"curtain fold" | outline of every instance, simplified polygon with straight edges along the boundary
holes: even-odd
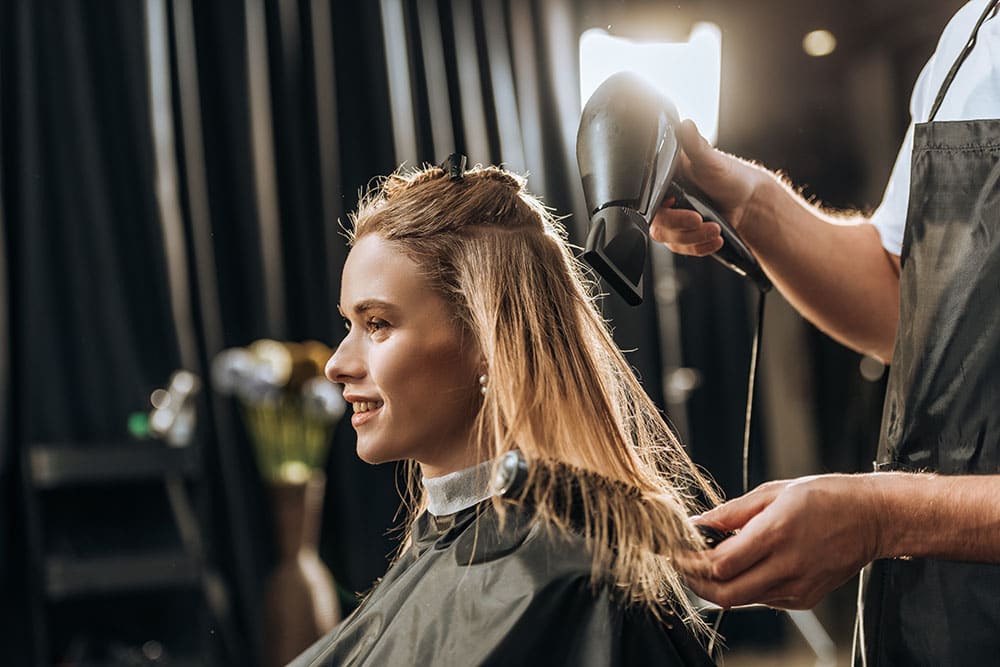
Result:
[[[485,43],[485,48],[490,79],[493,91],[492,98],[494,105],[499,145],[495,161],[516,172],[525,173],[526,167],[522,131],[517,104],[517,92],[509,43],[511,37],[508,18],[502,3],[485,2],[482,6]]]
[[[454,151],[456,146],[453,120],[451,113],[451,96],[448,89],[448,74],[442,36],[441,21],[437,3],[433,2],[425,2],[416,4],[417,22],[425,85],[428,111],[427,117],[430,127],[430,151],[433,160],[438,161]]]
[[[198,51],[192,0],[173,0],[171,9],[176,95],[176,124],[180,140],[175,157],[179,161],[178,173],[187,213],[185,231],[189,237],[191,277],[199,337],[198,363],[204,376],[214,356],[225,348],[214,238],[199,84]],[[215,446],[209,448],[207,467],[212,478],[217,480],[215,497],[219,502],[209,531],[215,538],[210,545],[215,563],[229,573],[231,594],[226,596],[235,611],[236,622],[244,628],[251,655],[258,650],[259,631],[256,610],[260,604],[259,581],[261,567],[255,543],[262,539],[252,529],[247,479],[249,467],[245,439],[240,438],[234,412],[222,397],[209,389],[201,402]],[[244,653],[229,647],[233,660]],[[219,548],[223,544],[231,545],[231,549]]]
[[[6,106],[8,102],[7,93],[10,82],[8,70],[8,55],[4,46],[0,44],[0,502],[9,510],[0,514],[0,593],[6,599],[22,599],[23,591],[15,589],[14,568],[24,569],[23,556],[15,553],[15,536],[19,528],[17,518],[20,507],[17,497],[14,471],[19,460],[13,447],[13,431],[10,388],[11,378],[11,317],[12,307],[9,292],[10,263],[8,259],[7,244],[8,229],[4,202],[5,182],[4,163]],[[32,609],[17,615],[9,605],[0,605],[0,645],[12,647],[8,659],[16,661],[25,659],[15,638],[24,634],[24,618],[32,614]],[[0,24],[9,18],[7,5],[0,1]]]
[[[146,0],[145,7],[145,31],[148,97],[152,140],[154,192],[158,209],[156,218],[161,229],[170,307],[180,365],[202,376],[204,371],[198,352],[191,299],[192,291],[191,273],[187,253],[188,247],[181,210],[177,147],[174,132],[175,121],[172,95],[173,67],[170,57],[170,33],[165,0]]]
[[[458,78],[457,96],[461,110],[461,118],[463,130],[463,150],[469,158],[470,164],[482,163],[487,164],[493,162],[493,158],[489,140],[490,134],[483,99],[484,93],[479,52],[477,24],[473,0],[451,0],[452,34]]]
[[[272,108],[271,74],[268,46],[270,38],[267,29],[264,0],[245,0],[246,59],[249,97],[248,101],[251,133],[250,137],[254,183],[254,201],[256,205],[256,221],[259,226],[260,250],[264,272],[264,287],[263,300],[267,318],[269,335],[276,338],[284,338],[287,329],[284,287],[282,241],[275,156],[274,127]]]
[[[410,44],[412,40],[406,29],[403,0],[381,0],[380,5],[382,21],[382,31],[389,85],[389,107],[391,111],[395,162],[399,164],[418,165],[418,149],[416,123],[410,68],[411,49]]]
[[[79,3],[14,3],[14,20],[5,27],[5,38],[12,40],[16,72],[11,85],[14,104],[4,123],[16,143],[4,146],[6,203],[12,258],[12,301],[18,308],[13,324],[24,347],[14,355],[14,393],[20,421],[19,441],[95,440],[124,430],[124,410],[141,408],[150,389],[162,382],[180,362],[169,290],[163,239],[158,220],[146,84],[143,5],[132,2],[109,3],[99,22],[93,10]]]
[[[7,101],[6,90],[9,83],[7,71],[7,55],[4,49],[0,46],[0,487],[4,484],[9,466],[11,443],[10,381],[11,377],[10,357],[11,343],[11,307],[9,295],[9,266],[7,248],[7,225],[4,202],[5,180],[3,156],[5,139],[3,131],[6,105]],[[0,576],[4,570],[4,555],[3,542],[0,540]],[[6,7],[0,3],[0,22],[7,18]],[[0,536],[6,535],[6,526],[0,522]]]
[[[329,259],[324,269],[327,288],[327,303],[339,300],[341,279],[339,270],[346,258],[346,246],[340,234],[339,221],[344,217],[344,208],[339,192],[341,180],[340,143],[338,124],[336,60],[330,2],[326,0],[310,0],[309,35],[312,47],[312,67],[315,101],[317,168],[315,172],[320,198],[321,211],[317,221],[321,226],[325,257]],[[337,331],[340,324],[340,318],[336,308],[328,307],[326,321],[327,331]]]
[[[536,53],[535,40],[536,23],[532,15],[532,8],[529,0],[511,0],[509,5],[511,57],[514,75],[519,123],[522,131],[521,143],[524,155],[524,169],[529,175],[529,185],[536,189],[545,182],[547,173],[543,137],[545,118],[540,97],[540,77],[538,66],[541,55]]]

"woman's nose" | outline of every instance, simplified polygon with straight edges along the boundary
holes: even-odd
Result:
[[[364,376],[364,368],[361,356],[352,350],[351,338],[349,334],[338,346],[328,361],[325,367],[325,375],[330,381],[341,384],[356,380]]]

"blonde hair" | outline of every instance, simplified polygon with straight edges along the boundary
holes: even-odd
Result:
[[[612,581],[628,602],[641,604],[656,612],[665,607],[682,611],[699,627],[669,556],[677,549],[703,546],[687,515],[701,510],[700,501],[719,502],[714,489],[697,470],[641,386],[614,341],[589,292],[584,266],[573,256],[562,224],[534,197],[524,191],[525,179],[497,167],[476,167],[454,181],[438,166],[409,172],[400,171],[374,183],[362,199],[347,235],[351,244],[371,233],[393,243],[420,267],[431,285],[448,301],[460,326],[475,338],[486,364],[489,382],[472,436],[482,459],[500,460],[506,452],[518,448],[530,463],[559,462],[582,471],[572,480],[529,474],[525,492],[538,520],[557,529],[580,531],[593,555],[592,582]],[[418,476],[410,473],[404,495],[412,521],[425,504]],[[571,520],[565,484],[574,484],[584,520]],[[505,501],[494,497],[495,506],[503,515]]]

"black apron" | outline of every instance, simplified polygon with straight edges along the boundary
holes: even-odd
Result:
[[[928,122],[915,125],[908,210],[901,257],[899,325],[887,390],[876,470],[931,471],[947,475],[1000,474],[1000,120],[932,121],[956,73],[973,46],[980,26],[997,8],[994,0],[979,19],[970,41],[949,72],[933,105]],[[871,567],[863,610],[864,646],[867,667],[890,665],[1000,665],[1000,565],[913,558],[875,561]]]

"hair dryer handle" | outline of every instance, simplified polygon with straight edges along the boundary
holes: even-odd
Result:
[[[712,257],[738,274],[750,279],[762,293],[772,289],[772,283],[761,268],[759,263],[727,220],[703,200],[685,191],[677,183],[672,183],[665,196],[675,198],[675,207],[695,211],[701,215],[704,220],[720,224],[724,244]]]

